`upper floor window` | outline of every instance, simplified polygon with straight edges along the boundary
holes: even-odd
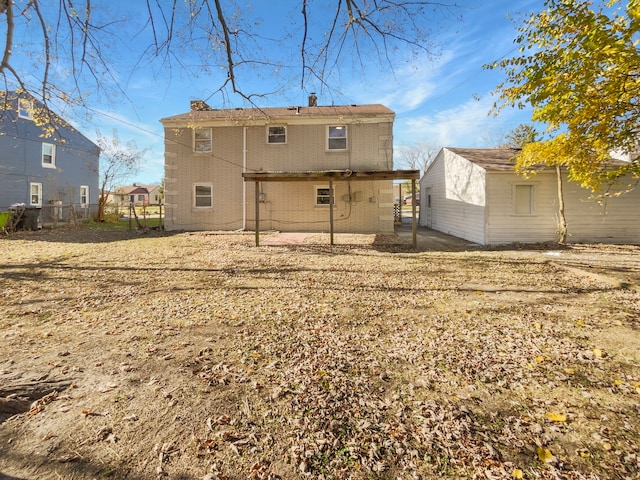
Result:
[[[328,126],[328,150],[347,150],[347,130],[346,126]]]
[[[286,126],[268,126],[268,144],[282,144],[286,143]]]
[[[514,185],[514,211],[516,215],[532,215],[534,212],[534,185]]]
[[[42,145],[42,166],[49,168],[55,168],[55,159],[56,147],[54,144],[44,143]]]
[[[193,206],[196,208],[208,208],[212,207],[212,185],[209,183],[205,184],[194,184],[193,189]]]
[[[87,186],[81,186],[80,189],[80,203],[82,207],[86,207],[89,203],[89,187]]]
[[[208,152],[212,151],[212,128],[194,128],[194,143],[193,148],[196,153]]]
[[[41,207],[42,205],[42,183],[30,183],[30,206]]]
[[[33,118],[33,103],[31,100],[24,98],[19,98],[18,103],[18,114],[19,118],[22,118],[32,120]]]

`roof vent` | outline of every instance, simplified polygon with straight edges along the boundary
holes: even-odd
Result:
[[[311,92],[308,98],[308,106],[311,107],[317,107],[317,97],[315,93],[316,92]]]

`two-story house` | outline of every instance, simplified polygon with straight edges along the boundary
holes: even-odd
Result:
[[[50,113],[50,121],[42,122],[39,116],[43,110],[43,105],[27,93],[0,92],[0,211],[5,211],[14,204],[23,204],[28,208],[37,208],[52,207],[42,213],[45,221],[47,215],[58,214],[61,205],[73,205],[84,208],[98,203],[99,161],[99,147],[58,116]]]
[[[212,109],[201,101],[192,101],[190,112],[161,119],[165,132],[165,229],[170,230],[252,230],[256,228],[256,209],[259,216],[259,228],[263,230],[296,231],[329,231],[329,216],[337,232],[392,232],[394,227],[393,180],[398,172],[393,171],[393,130],[394,112],[382,105],[316,106],[316,98],[312,94],[306,107],[234,109]]]

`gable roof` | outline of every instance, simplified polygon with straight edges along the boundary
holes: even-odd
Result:
[[[40,121],[36,124],[40,128],[47,129],[47,127],[53,127],[53,132],[48,132],[43,138],[50,140],[65,142],[72,141],[77,145],[81,146],[88,151],[94,151],[98,154],[101,152],[99,146],[67,121],[27,91],[0,90],[0,121],[4,115],[8,114],[12,121],[17,120],[20,99],[24,99],[32,102],[36,115],[41,115]],[[22,121],[34,121],[25,119]]]
[[[130,186],[122,186],[117,188],[114,193],[122,195],[137,194],[148,194],[160,187],[159,186],[151,185],[145,185],[137,184]]]
[[[507,172],[515,172],[515,158],[520,150],[513,148],[479,148],[473,149],[444,147],[446,149],[462,157],[488,171]],[[623,160],[609,159],[608,167],[622,166],[629,163]],[[542,170],[550,167],[542,163],[529,167],[530,170]]]
[[[209,120],[218,121],[244,122],[248,121],[263,122],[278,120],[311,119],[318,118],[353,119],[386,116],[392,117],[396,114],[386,106],[379,104],[366,104],[362,105],[328,106],[299,106],[285,107],[220,109],[202,110],[193,110],[189,112],[160,119],[163,124],[170,123],[184,123]]]
[[[477,148],[473,149],[463,148],[454,148],[444,147],[448,150],[464,158],[488,171],[503,171],[514,172],[515,158],[519,150],[511,148]]]

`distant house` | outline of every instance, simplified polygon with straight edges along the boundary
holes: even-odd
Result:
[[[149,205],[157,205],[162,203],[161,187],[156,185],[146,185],[134,184],[131,186],[122,186],[117,188],[111,193],[109,202],[119,206],[127,206],[131,204],[136,206]]]
[[[261,229],[288,231],[328,231],[330,216],[339,232],[392,232],[394,227],[393,181],[398,173],[393,171],[392,138],[394,112],[382,105],[318,106],[312,94],[306,107],[213,110],[201,101],[193,101],[191,112],[161,119],[165,129],[165,229],[170,230],[228,230],[255,229],[257,212]]]
[[[43,108],[42,104],[26,93],[0,92],[0,211],[5,211],[13,204],[23,204],[28,208],[42,208],[42,220],[47,220],[47,216],[58,215],[61,205],[72,205],[87,210],[89,206],[98,204],[99,158],[99,147],[69,124],[54,114],[50,125],[42,125],[34,119]]]
[[[555,169],[543,169],[529,179],[515,173],[513,159],[515,151],[508,149],[476,149],[442,148],[421,180],[420,225],[483,245],[518,243],[557,242],[557,221],[558,201]],[[565,213],[568,226],[568,242],[636,244],[640,242],[640,190],[636,189],[624,195],[601,202],[593,199],[591,192],[564,178]]]

